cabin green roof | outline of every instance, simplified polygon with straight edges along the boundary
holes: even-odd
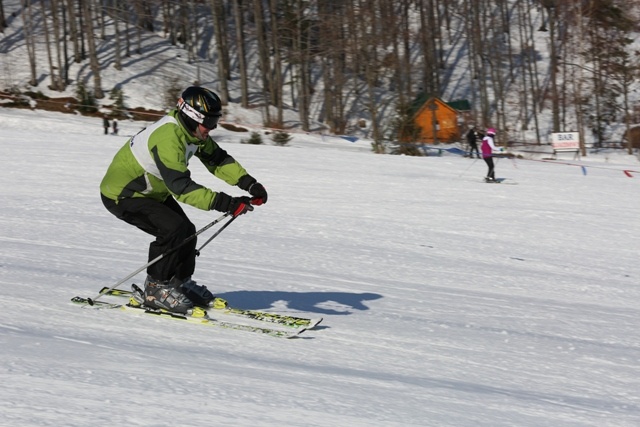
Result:
[[[412,103],[409,112],[411,116],[418,112],[423,105],[433,96],[424,92],[420,92],[416,97]],[[458,111],[471,111],[471,104],[468,100],[464,99],[460,99],[449,102],[445,102],[444,100],[440,100],[450,107]]]

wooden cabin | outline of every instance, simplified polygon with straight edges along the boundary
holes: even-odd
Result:
[[[415,137],[415,142],[429,143],[440,142],[449,143],[459,141],[461,138],[460,124],[464,123],[465,119],[463,111],[470,111],[470,106],[469,102],[465,100],[461,100],[448,103],[437,97],[431,97],[427,98],[423,95],[417,98],[414,104],[414,110],[413,119],[414,123],[420,130]]]

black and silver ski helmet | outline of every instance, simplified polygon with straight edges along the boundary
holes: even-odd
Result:
[[[211,130],[217,127],[218,121],[221,116],[221,100],[215,93],[207,89],[196,86],[190,86],[182,94],[177,104],[180,116],[189,130],[194,131],[198,124],[202,124],[206,128]]]

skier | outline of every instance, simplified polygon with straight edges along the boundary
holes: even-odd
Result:
[[[478,149],[477,140],[479,136],[475,126],[472,126],[466,136],[470,148],[469,153],[469,157],[473,159],[473,157],[474,150],[478,159],[480,158],[480,154]]]
[[[216,127],[221,114],[221,101],[215,93],[204,88],[193,86],[184,91],[175,108],[158,121],[144,129],[128,140],[115,156],[100,185],[101,199],[106,209],[118,218],[157,238],[149,246],[148,260],[152,260],[178,245],[196,232],[195,227],[177,202],[185,203],[200,209],[227,212],[237,216],[253,210],[252,205],[260,205],[267,202],[267,190],[208,135]],[[194,238],[179,249],[149,266],[144,286],[144,294],[137,302],[152,308],[158,308],[184,314],[195,305],[206,307],[215,297],[205,286],[198,285],[191,277],[195,270],[196,242]],[[194,154],[214,176],[247,192],[253,197],[234,197],[222,192],[216,192],[191,180],[188,162]]]
[[[108,118],[109,117],[105,114],[103,117],[103,122],[104,134],[107,135],[108,135],[109,126],[110,126]]]
[[[118,123],[117,119],[114,118],[112,122],[113,135],[117,135],[118,133]]]
[[[493,152],[501,152],[504,150],[502,148],[498,148],[495,146],[494,137],[496,133],[495,128],[488,128],[486,132],[486,136],[482,140],[481,148],[482,156],[488,167],[488,171],[487,175],[485,179],[486,182],[496,182],[495,175],[493,157]]]

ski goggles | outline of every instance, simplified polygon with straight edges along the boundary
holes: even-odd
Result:
[[[204,116],[203,120],[201,124],[208,129],[212,130],[216,128],[217,128],[218,122],[221,116],[219,115],[215,115],[217,116]]]
[[[196,110],[187,103],[181,98],[180,98],[178,103],[179,109],[183,112],[189,117],[198,123],[210,130],[217,128],[218,122],[222,114],[206,115]]]

